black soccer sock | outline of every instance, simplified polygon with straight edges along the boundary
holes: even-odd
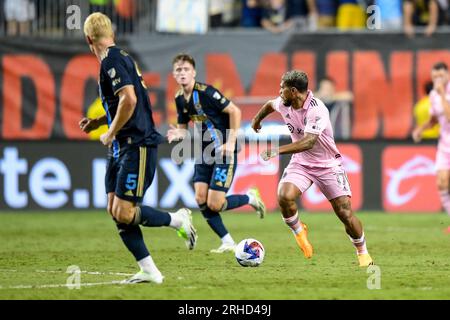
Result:
[[[246,195],[229,195],[231,196],[227,196],[226,199],[225,203],[221,211],[231,210],[237,208],[238,208],[247,204],[249,204],[249,197]]]
[[[219,213],[213,211],[205,204],[202,205],[199,205],[201,211],[207,222],[214,232],[221,238],[223,238],[227,233],[228,235],[228,231],[225,226]]]
[[[129,225],[122,223],[118,223],[117,226],[119,232],[120,238],[121,236],[123,242],[128,249],[133,255],[137,262],[144,258],[150,255],[150,254],[144,242],[143,236],[140,227],[137,225]]]
[[[137,206],[135,216],[133,224],[140,224],[147,227],[154,227],[169,226],[171,221],[171,217],[168,212],[164,212],[147,206]]]

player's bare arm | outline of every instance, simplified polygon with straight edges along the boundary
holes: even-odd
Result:
[[[408,1],[404,1],[403,4],[403,12],[404,16],[403,23],[403,28],[405,33],[407,37],[411,38],[414,37],[414,30],[413,21],[414,7],[412,3]]]
[[[137,98],[134,90],[134,86],[130,85],[125,85],[127,86],[122,87],[117,94],[119,97],[119,101],[116,115],[107,132],[100,137],[101,142],[106,146],[110,146],[115,136],[120,129],[126,124],[133,114],[137,102]]]
[[[417,143],[421,141],[423,131],[433,128],[438,122],[438,120],[436,116],[431,116],[429,120],[420,126],[417,127],[413,130],[412,135],[413,140]]]
[[[80,128],[83,132],[88,133],[94,130],[95,130],[101,126],[107,124],[107,118],[106,113],[105,115],[92,119],[86,117],[80,120],[79,123]]]
[[[298,141],[282,146],[277,149],[270,149],[266,150],[261,153],[261,157],[266,161],[278,155],[285,154],[290,154],[297,153],[305,151],[312,149],[318,139],[319,135],[317,135],[310,133],[305,133],[304,137]]]
[[[235,148],[237,137],[241,122],[241,110],[234,103],[230,101],[229,105],[222,111],[229,115],[230,121],[230,130],[229,135],[227,138],[227,142],[222,147],[222,151],[225,155],[225,153],[232,153]]]
[[[450,121],[450,105],[446,98],[446,87],[447,83],[442,80],[436,80],[435,83],[434,88],[439,95],[441,100],[443,109],[447,120]]]
[[[298,141],[282,146],[278,149],[278,154],[290,154],[297,153],[312,149],[318,139],[319,135],[314,134],[310,133],[305,133],[304,137]]]
[[[269,114],[273,113],[275,110],[273,106],[274,100],[268,100],[263,106],[255,116],[252,120],[251,127],[252,127],[254,131],[258,133],[261,128],[261,121],[266,118]]]
[[[429,21],[427,26],[425,30],[425,35],[429,37],[430,36],[436,31],[436,28],[438,24],[439,16],[439,7],[436,1],[430,1],[429,4]]]
[[[167,135],[166,134],[169,143],[170,143],[183,140],[186,137],[187,133],[187,124],[177,124],[177,126],[171,125],[170,124],[170,129],[168,130]]]

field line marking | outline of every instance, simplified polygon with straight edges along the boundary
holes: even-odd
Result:
[[[108,275],[127,276],[131,276],[134,275],[129,273],[113,272],[109,272],[91,271],[87,271],[83,270],[85,271],[80,271],[81,274],[98,275]],[[32,271],[21,271],[23,272],[27,272],[46,273],[66,273],[65,271],[61,270],[36,270]],[[20,271],[12,269],[0,269],[0,272],[20,272]]]
[[[127,276],[131,276],[134,274],[115,272],[108,272],[90,271],[80,271],[81,274],[98,275],[110,275]],[[51,270],[35,270],[35,272],[40,273],[66,273],[65,271]]]
[[[36,289],[55,288],[65,287],[69,288],[71,287],[75,288],[75,285],[59,284],[46,284],[44,285],[21,285],[4,287],[0,286],[0,289]],[[104,282],[88,283],[80,283],[79,285],[80,287],[87,286],[111,285],[122,284],[123,284],[122,281],[115,280],[115,281]]]

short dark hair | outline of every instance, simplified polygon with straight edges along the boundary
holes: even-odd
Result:
[[[189,62],[194,68],[196,67],[194,58],[190,55],[186,53],[179,53],[173,58],[172,65],[179,61],[185,62]]]
[[[435,63],[432,68],[432,70],[440,70],[444,69],[444,70],[448,71],[448,67],[446,63],[441,61],[442,62]]]
[[[282,82],[283,80],[285,86],[291,87],[295,87],[299,92],[303,93],[307,91],[308,87],[308,77],[306,73],[302,71],[294,70],[293,70],[286,72],[282,77]]]

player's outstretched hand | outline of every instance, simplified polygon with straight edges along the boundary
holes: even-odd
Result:
[[[265,161],[267,161],[274,157],[278,155],[278,151],[268,149],[270,150],[264,150],[264,151],[260,153],[261,158]]]
[[[93,130],[97,129],[99,126],[96,120],[95,119],[85,118],[84,118],[79,121],[79,124],[80,128],[83,132],[87,133],[91,132]]]
[[[110,147],[114,139],[114,136],[111,136],[108,131],[100,136],[100,141],[101,141],[103,145]]]
[[[440,96],[445,95],[446,91],[446,84],[443,80],[439,79],[436,79],[433,83],[433,87]]]
[[[170,127],[170,128],[167,133],[167,138],[169,143],[176,141],[183,140],[185,136],[184,131],[186,130],[178,128],[171,124]]]
[[[417,143],[421,141],[422,137],[422,130],[421,132],[420,128],[416,128],[412,133],[412,138],[415,143]]]
[[[259,132],[261,128],[261,124],[260,122],[255,120],[256,119],[253,119],[251,125],[252,129],[257,133],[259,133]]]

